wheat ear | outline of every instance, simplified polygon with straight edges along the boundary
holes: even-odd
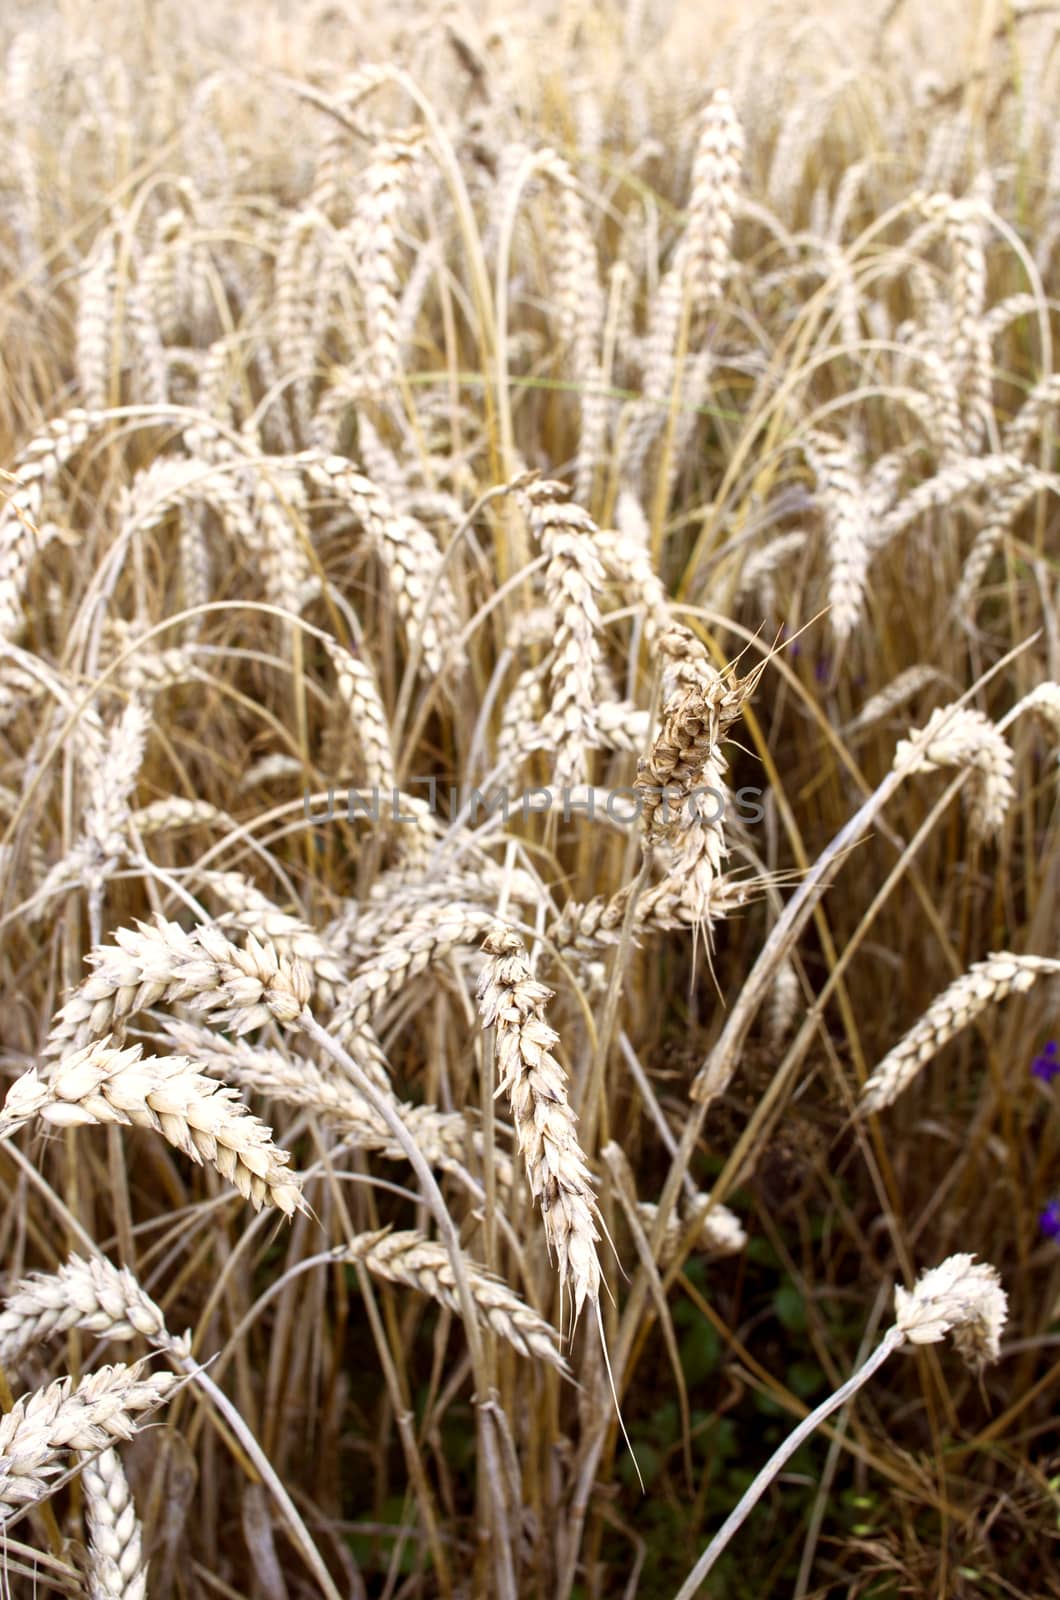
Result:
[[[18,1281],[7,1294],[0,1318],[0,1365],[10,1368],[29,1347],[75,1327],[113,1339],[130,1339],[138,1334],[159,1346],[168,1342],[163,1314],[127,1268],[118,1268],[102,1257],[84,1259],[74,1254],[53,1273],[33,1273]]]
[[[114,934],[115,945],[98,947],[87,958],[95,971],[79,985],[54,1019],[44,1054],[60,1057],[109,1031],[135,1012],[160,1002],[182,1001],[232,1024],[237,1032],[245,1032],[273,1018],[285,1025],[294,1023],[311,994],[310,974],[302,963],[281,958],[273,947],[250,937],[242,951],[233,946],[216,927],[203,926],[187,933],[179,924],[159,918],[151,925],[139,923],[135,930],[121,928]]]
[[[334,1252],[338,1260],[363,1261],[368,1270],[381,1277],[414,1288],[459,1315],[461,1308],[447,1248],[415,1229],[396,1232],[384,1229],[360,1235]],[[474,1262],[466,1261],[466,1271],[474,1302],[484,1322],[497,1334],[525,1354],[542,1359],[567,1376],[568,1367],[558,1348],[557,1331],[498,1279]]]
[[[0,1111],[0,1138],[8,1137],[37,1116],[56,1127],[101,1124],[135,1125],[152,1129],[198,1164],[209,1163],[258,1209],[268,1202],[288,1215],[304,1207],[299,1182],[287,1168],[289,1156],[272,1142],[271,1133],[240,1101],[237,1092],[206,1077],[192,1061],[180,1056],[141,1058],[141,1046],[117,1049],[108,1036],[64,1057],[45,1080],[33,1068],[13,1084]]]
[[[980,838],[999,832],[1015,796],[1013,777],[1014,762],[1011,749],[1002,733],[983,713],[968,707],[951,706],[935,708],[922,730],[912,730],[908,738],[896,744],[893,768],[902,769],[914,754],[914,747],[922,741],[926,741],[906,770],[909,774],[956,766],[971,769],[975,777],[971,789],[970,817],[973,831]]]
[[[598,1302],[601,1276],[597,1250],[599,1212],[586,1159],[576,1139],[576,1118],[568,1102],[566,1073],[551,1052],[559,1037],[545,1020],[544,1009],[553,992],[534,980],[522,941],[516,932],[498,926],[486,937],[483,947],[489,958],[477,990],[483,1026],[495,1026],[499,1094],[507,1093],[532,1195],[540,1201],[546,1236],[558,1262],[561,1282],[571,1285],[576,1320],[586,1299]]]
[[[1028,990],[1040,975],[1060,974],[1060,960],[1001,952],[989,955],[984,961],[975,964],[939,994],[916,1024],[877,1066],[860,1093],[859,1110],[874,1113],[891,1104],[944,1045],[986,1009],[1011,994]]]
[[[89,1532],[88,1575],[89,1600],[147,1600],[147,1571],[143,1553],[141,1528],[127,1479],[117,1452],[108,1447],[83,1466],[82,1473],[86,1518]]]
[[[132,1366],[118,1365],[100,1368],[76,1385],[69,1375],[17,1401],[0,1420],[0,1523],[7,1521],[17,1509],[47,1496],[52,1480],[61,1472],[63,1455],[68,1451],[95,1452],[108,1447],[116,1440],[131,1438],[141,1420],[167,1399],[179,1380],[173,1373],[144,1374],[143,1362]]]

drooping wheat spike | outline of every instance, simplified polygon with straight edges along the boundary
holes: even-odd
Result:
[[[1057,762],[1060,763],[1060,683],[1048,681],[1039,684],[1016,705],[1006,720],[1028,713],[1035,715],[1052,731],[1057,747]]]
[[[982,333],[992,345],[1016,320],[1035,315],[1041,306],[1036,294],[1018,292],[995,303],[985,314],[982,320]],[[1060,385],[1055,384],[1055,375],[1051,375],[1054,382],[1054,394],[1060,397]],[[1005,442],[1004,449],[1010,449],[1009,443]]]
[[[902,672],[881,690],[870,698],[843,730],[845,736],[862,731],[882,720],[925,689],[943,678],[939,670],[926,664],[918,664]]]
[[[935,708],[922,730],[912,730],[908,738],[897,742],[893,764],[894,771],[900,769],[910,758],[917,743],[926,739],[926,745],[916,756],[909,774],[957,766],[972,770],[975,779],[971,789],[970,816],[973,832],[979,837],[986,837],[999,831],[1015,798],[1014,759],[1009,744],[988,717],[973,708],[947,706]]]
[[[362,1260],[369,1271],[385,1279],[415,1288],[459,1315],[460,1306],[447,1247],[414,1230],[395,1232],[384,1229],[360,1235],[334,1252],[337,1260],[347,1261]],[[542,1360],[566,1375],[569,1368],[559,1351],[557,1331],[504,1284],[480,1266],[468,1260],[467,1273],[475,1305],[486,1325],[524,1354]]]
[[[396,781],[389,721],[372,671],[364,662],[333,640],[327,639],[324,647],[335,672],[340,698],[348,710],[351,733],[358,739],[366,783],[388,797],[396,787]]]
[[[765,1010],[765,1041],[770,1050],[778,1050],[792,1029],[802,1000],[802,990],[796,967],[790,959],[785,959],[780,964],[773,980]]]
[[[643,609],[645,640],[650,647],[672,627],[672,615],[669,597],[665,587],[655,570],[648,546],[630,532],[601,530],[597,540],[598,552],[607,572],[626,592],[627,598]],[[625,499],[632,499],[627,490]]]
[[[970,967],[934,1000],[917,1023],[877,1066],[860,1093],[859,1110],[873,1113],[891,1104],[941,1048],[991,1005],[998,1003],[1010,994],[1028,991],[1039,977],[1060,974],[1060,960],[999,951]]]
[[[967,617],[973,612],[977,594],[995,553],[1025,506],[1040,493],[1047,490],[1060,495],[1060,478],[1025,467],[1021,478],[1004,486],[991,500],[983,525],[976,537],[962,569],[954,602],[955,614]]]
[[[676,898],[688,908],[689,922],[709,933],[712,923],[713,887],[721,877],[729,851],[725,831],[725,817],[729,799],[724,776],[728,765],[718,748],[714,746],[705,761],[694,789],[681,803],[679,824],[666,834],[666,876],[675,889]]]
[[[286,613],[296,616],[319,591],[319,581],[312,567],[301,527],[306,498],[305,488],[300,472],[270,463],[254,477],[253,506],[258,535],[253,547],[259,558],[266,599]]]
[[[30,1346],[76,1327],[112,1339],[130,1339],[139,1334],[155,1345],[167,1343],[164,1315],[127,1268],[118,1268],[102,1257],[83,1258],[73,1254],[53,1273],[34,1272],[15,1283],[6,1293],[0,1319],[0,1365],[10,1368]]]
[[[530,667],[520,673],[505,701],[495,747],[496,769],[502,779],[510,785],[514,784],[524,764],[535,749],[540,748],[545,738],[540,726],[544,710],[544,692],[541,667]]]
[[[665,1270],[676,1260],[681,1241],[694,1222],[700,1222],[699,1230],[693,1237],[691,1250],[719,1257],[737,1254],[747,1246],[747,1234],[735,1213],[721,1203],[710,1204],[708,1196],[698,1195],[694,1201],[685,1196],[680,1209],[670,1211],[658,1258],[658,1265]],[[638,1202],[637,1206],[646,1234],[653,1232],[659,1208],[655,1202]]]
[[[405,926],[398,929],[351,978],[330,1027],[341,1038],[348,1027],[358,1029],[371,1026],[389,1000],[399,993],[418,975],[445,958],[458,946],[478,943],[496,920],[493,913],[479,906],[444,901],[425,904],[417,908]]]
[[[0,1113],[0,1138],[7,1138],[37,1117],[55,1127],[114,1124],[149,1128],[199,1165],[210,1164],[258,1209],[269,1203],[289,1215],[304,1207],[299,1181],[287,1168],[290,1156],[273,1143],[270,1130],[248,1111],[235,1091],[205,1077],[193,1061],[179,1056],[142,1057],[140,1045],[120,1050],[108,1036],[63,1056],[45,1080],[34,1067],[12,1084]]]
[[[147,1600],[147,1569],[142,1546],[142,1531],[129,1485],[118,1452],[111,1447],[84,1463],[81,1478],[85,1499],[85,1514],[89,1532],[88,1575],[89,1600]]]
[[[477,987],[482,1024],[495,1027],[499,1094],[508,1096],[532,1195],[540,1202],[545,1233],[558,1264],[561,1282],[571,1287],[576,1321],[586,1300],[598,1302],[601,1274],[597,1252],[599,1212],[588,1166],[577,1140],[575,1116],[568,1102],[566,1073],[551,1051],[559,1037],[545,1020],[544,1011],[553,991],[534,980],[521,938],[511,930],[496,926],[482,944],[489,959]]]
[[[111,359],[112,318],[117,256],[115,234],[111,228],[104,228],[98,236],[81,277],[79,287],[76,332],[77,377],[83,403],[87,408],[99,409],[107,405]]]
[[[754,595],[765,616],[773,616],[777,607],[776,573],[786,562],[803,551],[807,542],[807,534],[800,529],[774,537],[747,558],[741,569],[736,599]]]
[[[833,435],[814,430],[806,440],[803,448],[817,480],[817,494],[825,519],[830,576],[829,587],[829,620],[835,639],[841,643],[851,636],[861,619],[871,550],[870,531],[864,486],[861,479],[859,453],[854,445]]]
[[[130,801],[143,762],[150,721],[145,708],[135,700],[130,700],[116,722],[105,730],[102,749],[88,753],[83,762],[86,793],[84,812],[85,837],[101,862],[121,853],[123,832],[128,820]]]
[[[129,820],[129,802],[143,759],[148,730],[148,716],[142,704],[131,699],[116,723],[105,729],[93,715],[85,713],[77,727],[76,738],[84,804],[81,836],[68,853],[52,866],[38,891],[35,915],[39,915],[53,896],[73,887],[84,887],[90,895],[101,895],[107,878],[126,853],[125,831]]]
[[[555,646],[550,665],[550,702],[542,727],[555,752],[553,779],[558,788],[586,780],[589,749],[596,743],[594,678],[603,655],[599,634],[601,626],[598,598],[604,583],[604,571],[596,549],[597,525],[585,510],[568,502],[566,487],[555,481],[538,479],[517,491],[527,510],[531,531],[548,558],[544,586],[555,620]]]
[[[704,112],[693,165],[692,186],[685,229],[651,304],[645,352],[642,400],[635,407],[626,447],[625,468],[634,481],[639,478],[652,443],[662,427],[679,368],[677,364],[682,323],[694,307],[702,313],[720,300],[731,266],[731,245],[743,152],[743,133],[727,91],[718,89]]]
[[[711,881],[705,907],[697,911],[686,897],[683,882],[670,875],[637,896],[634,926],[636,935],[669,931],[693,931],[704,923],[708,925],[752,904],[773,884],[771,879],[748,878],[732,871]],[[618,944],[632,891],[632,884],[604,900],[601,896],[586,902],[568,901],[560,915],[548,927],[548,938],[559,950],[570,949],[584,955],[595,955]]]
[[[118,666],[113,680],[132,697],[139,699],[150,709],[156,697],[167,689],[193,682],[201,682],[204,676],[196,662],[193,645],[181,645],[158,651],[142,647],[134,648]],[[113,646],[112,655],[122,654],[134,644],[135,637],[120,620],[107,626],[106,633]]]
[[[176,245],[186,221],[186,214],[180,207],[172,207],[162,214],[155,227],[155,244],[139,268],[138,283],[164,343],[171,343],[177,336],[180,321],[176,277]]]
[[[87,958],[94,970],[76,989],[53,1020],[44,1054],[60,1057],[111,1030],[136,1011],[163,1002],[182,1001],[232,1024],[237,1032],[246,1032],[273,1017],[282,1024],[293,1024],[310,998],[311,977],[300,962],[281,958],[273,947],[250,937],[240,951],[215,927],[205,926],[186,932],[179,924],[160,918],[152,925],[139,923],[135,930],[121,927],[114,935],[115,944],[97,947]]]
[[[353,143],[350,132],[337,125],[330,129],[321,144],[317,155],[310,196],[310,205],[336,227],[341,227],[347,219],[350,205],[351,191],[350,169]]]
[[[332,1011],[348,982],[348,973],[340,956],[318,932],[301,919],[284,912],[248,884],[249,895],[245,895],[230,910],[217,916],[216,926],[227,934],[239,933],[252,935],[266,948],[271,947],[282,960],[302,963],[312,977],[312,1004]],[[211,888],[218,889],[216,880],[222,877],[228,890],[237,874],[212,874]]]
[[[0,1420],[0,1522],[6,1521],[17,1509],[46,1497],[51,1482],[62,1470],[64,1456],[70,1451],[95,1452],[109,1447],[117,1440],[130,1439],[142,1421],[168,1398],[178,1381],[175,1373],[145,1373],[143,1362],[132,1366],[119,1365],[102,1367],[76,1384],[69,1375],[17,1401]]]
[[[693,163],[692,182],[687,229],[681,244],[694,268],[693,291],[697,309],[707,308],[721,300],[731,268],[731,251],[745,143],[743,131],[729,92],[721,87],[714,92],[704,112],[701,131]]]
[[[560,350],[569,354],[571,375],[581,384],[589,381],[598,364],[605,312],[604,296],[600,281],[599,262],[586,207],[568,163],[553,150],[544,150],[538,154],[538,170],[555,184],[558,196],[558,216],[550,254],[555,292],[555,313]]]
[[[291,389],[295,424],[300,439],[306,436],[312,412],[311,404],[317,343],[312,323],[311,291],[317,280],[321,263],[320,217],[313,212],[303,210],[287,215],[276,255],[273,293],[276,349],[283,372],[294,379]]]
[[[0,511],[0,638],[13,638],[22,622],[21,602],[34,556],[39,553],[55,531],[54,525],[42,522],[45,497],[64,466],[102,422],[100,414],[74,408],[52,422],[23,448],[15,468],[13,485],[0,479],[0,496],[4,502]]]
[[[347,234],[355,255],[357,282],[363,301],[371,380],[382,390],[393,385],[401,372],[398,330],[400,276],[397,226],[415,164],[416,144],[391,138],[379,143],[368,166],[360,176],[359,188]]]
[[[128,827],[145,838],[167,831],[208,825],[223,831],[230,831],[239,827],[234,819],[208,801],[187,799],[180,796],[167,796],[129,813]]]
[[[596,709],[598,729],[602,745],[606,748],[634,753],[643,749],[649,730],[649,711],[638,708],[629,700],[600,700]]]
[[[1050,413],[1060,409],[1060,373],[1051,373],[1036,384],[1016,414],[1006,426],[1002,436],[1002,444],[1005,452],[1021,458],[1026,458]],[[1030,310],[1037,310],[1037,301],[1031,296]]]
[[[936,475],[909,492],[876,526],[873,536],[874,549],[881,549],[904,532],[929,511],[945,508],[971,492],[1003,488],[1025,475],[1027,466],[1016,457],[1008,454],[969,457],[944,468]]]
[[[350,507],[368,537],[387,576],[397,610],[406,627],[419,638],[423,670],[434,675],[442,671],[451,644],[459,632],[458,609],[451,584],[442,569],[442,557],[434,537],[426,526],[412,517],[396,511],[383,491],[342,456],[308,453],[301,459],[312,481],[335,494]]]
[[[950,205],[946,218],[946,226],[954,261],[953,285],[954,322],[950,355],[958,383],[964,377],[973,355],[975,328],[983,313],[986,290],[986,269],[981,208],[975,200],[959,200]]]

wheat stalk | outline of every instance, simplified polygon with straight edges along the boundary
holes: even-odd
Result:
[[[1000,1335],[1007,1318],[1007,1299],[995,1267],[976,1263],[970,1254],[957,1254],[922,1274],[912,1291],[895,1289],[896,1320],[867,1361],[843,1384],[807,1416],[773,1454],[740,1499],[679,1590],[675,1600],[693,1600],[716,1561],[778,1472],[821,1422],[847,1402],[899,1347],[906,1343],[921,1344],[938,1342],[950,1331],[961,1354],[975,1367],[999,1359]]]

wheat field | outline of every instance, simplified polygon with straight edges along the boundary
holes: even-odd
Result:
[[[0,339],[0,1594],[123,1600],[751,1600],[1060,1597],[1060,514],[1060,124],[1060,5],[995,0],[956,4],[557,0],[555,4],[7,0],[1,15]]]

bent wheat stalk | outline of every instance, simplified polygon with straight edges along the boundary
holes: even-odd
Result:
[[[1001,1332],[1007,1316],[1007,1298],[995,1268],[967,1254],[956,1254],[922,1275],[911,1292],[898,1287],[895,1293],[896,1320],[872,1355],[842,1386],[805,1417],[764,1466],[711,1541],[674,1600],[693,1600],[714,1564],[783,1465],[825,1419],[849,1400],[900,1346],[908,1342],[916,1345],[938,1342],[952,1331],[955,1344],[966,1361],[977,1368],[999,1358]]]

